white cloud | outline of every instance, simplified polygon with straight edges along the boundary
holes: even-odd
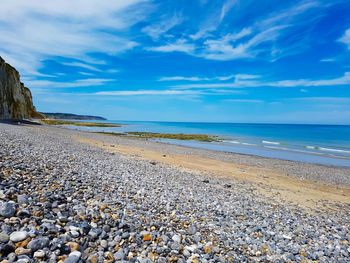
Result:
[[[324,58],[326,59],[321,59],[320,62],[334,62],[337,60],[334,58]]]
[[[198,81],[209,80],[208,78],[196,77],[187,77],[179,76],[176,76],[172,77],[162,77],[157,81],[176,81],[180,80],[189,81]]]
[[[79,72],[79,74],[88,76],[92,76],[96,74],[84,72]]]
[[[330,79],[312,80],[305,79],[293,80],[286,80],[273,82],[261,83],[260,82],[259,86],[265,86],[286,87],[296,87],[301,86],[305,87],[320,86],[329,86],[346,85],[350,85],[350,72],[346,72],[342,77]]]
[[[146,1],[144,0],[123,0],[119,1],[95,0],[86,1],[80,0],[73,1],[69,0],[54,1],[38,0],[2,0],[0,11],[0,50],[6,60],[25,74],[35,74],[42,65],[43,60],[56,56],[67,57],[87,61],[91,59],[89,54],[96,52],[111,54],[117,54],[134,47],[138,44],[127,38],[108,33],[108,29],[116,31],[125,31],[145,16],[136,8],[131,11],[132,6]]]
[[[334,104],[350,104],[350,98],[344,97],[301,97],[297,98],[290,98],[285,100],[299,101],[316,102]]]
[[[161,52],[177,52],[192,53],[194,50],[196,45],[188,43],[187,42],[185,39],[178,39],[177,41],[173,43],[169,43],[165,45],[161,46],[153,47],[146,48],[146,50]]]
[[[142,31],[151,37],[156,40],[163,34],[167,32],[172,28],[182,23],[183,19],[181,16],[175,15],[169,19],[166,19],[157,24],[150,25],[143,28]]]
[[[346,44],[348,49],[350,49],[350,28],[348,29],[347,29],[342,37],[338,39],[338,41],[343,43]]]
[[[256,80],[256,79],[262,77],[258,75],[240,74],[236,75],[234,82],[226,83],[193,84],[177,85],[171,87],[181,89],[188,89],[197,88],[201,89],[224,88],[234,88],[257,87],[310,87],[329,86],[350,85],[350,72],[345,72],[344,76],[336,78],[328,79],[313,80],[307,79],[288,80],[274,81],[270,81]]]
[[[198,91],[189,91],[169,90],[138,90],[132,91],[128,90],[130,91],[105,91],[93,93],[92,95],[111,96],[124,96],[143,95],[194,95],[203,94],[202,92]]]
[[[299,17],[309,10],[317,8],[321,6],[317,1],[302,1],[286,9],[271,13],[264,17],[257,20],[243,28],[235,28],[236,33],[227,30],[227,25],[221,25],[223,20],[228,13],[239,1],[234,0],[227,0],[219,10],[213,10],[209,16],[199,28],[198,32],[190,34],[185,33],[180,37],[187,40],[188,45],[196,45],[186,50],[180,50],[190,55],[212,60],[223,60],[221,61],[240,59],[252,59],[260,56],[271,61],[294,52],[306,46],[303,41],[306,41],[308,32],[303,39],[298,39],[294,44],[284,45],[279,41],[282,37],[286,37],[294,26],[304,25],[318,19],[320,15],[309,16],[307,19]],[[171,52],[175,50],[172,44],[156,48],[149,48],[149,50],[164,52]]]
[[[92,71],[96,71],[100,72],[101,70],[95,67],[84,63],[76,62],[63,62],[60,64],[67,66],[73,67],[77,67],[91,70]]]
[[[221,9],[220,17],[220,21],[222,21],[226,15],[238,2],[237,0],[230,0],[226,1],[223,5]]]
[[[225,99],[227,100],[222,100],[226,102],[244,103],[261,103],[265,102],[263,100],[249,99]]]
[[[105,83],[116,81],[115,79],[103,79],[99,78],[79,79],[74,81],[68,82],[58,82],[47,80],[35,80],[28,78],[23,78],[25,85],[31,89],[42,88],[50,89],[53,88],[67,88],[82,87],[97,86],[101,86],[107,84]]]
[[[190,84],[178,85],[172,86],[172,88],[181,89],[191,89],[195,88],[200,89],[206,89],[211,88],[209,89],[218,88],[241,88],[241,86],[240,86],[235,83],[212,83],[210,84]]]
[[[247,80],[256,79],[261,77],[260,75],[244,74],[239,74],[235,75],[236,80]]]
[[[236,34],[229,34],[219,39],[215,40],[208,40],[204,42],[205,51],[198,55],[204,57],[208,59],[219,60],[230,60],[234,59],[255,57],[255,56],[262,51],[259,49],[254,49],[258,46],[263,43],[270,42],[276,40],[279,35],[281,30],[287,26],[277,26],[265,30],[257,34],[245,42],[236,43],[236,41],[243,37],[248,36],[252,33],[250,28],[246,28]]]
[[[229,80],[233,78],[236,78],[236,80],[246,80],[260,78],[260,75],[242,74],[237,74],[235,75],[222,76],[210,77],[212,78],[206,77],[200,77],[196,76],[190,77],[179,76],[167,77],[162,77],[157,81],[209,81],[216,80],[225,81]]]

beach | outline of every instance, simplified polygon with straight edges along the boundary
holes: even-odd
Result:
[[[0,178],[0,214],[1,232],[0,247],[1,259],[17,261],[34,259],[51,262],[104,262],[262,262],[348,262],[350,258],[350,169],[218,151],[213,151],[163,143],[137,138],[126,138],[66,129],[44,125],[18,125],[0,123]]]

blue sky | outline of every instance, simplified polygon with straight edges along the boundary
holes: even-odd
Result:
[[[158,1],[144,0],[120,0],[116,1],[96,0],[66,0],[56,1],[34,0],[2,0],[0,11],[0,56],[19,70],[22,82],[31,89],[37,109],[46,112],[64,112],[99,115],[116,120],[152,120],[175,121],[304,123],[321,123],[350,124],[350,4],[349,0],[317,1],[299,1],[199,0]]]

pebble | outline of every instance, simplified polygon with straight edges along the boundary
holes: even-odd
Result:
[[[0,233],[0,243],[7,243],[9,240],[9,236],[6,234]]]
[[[64,260],[64,263],[76,263],[80,260],[81,254],[82,253],[78,251],[74,251],[70,253],[68,257]]]
[[[4,217],[9,218],[14,216],[16,211],[15,205],[13,203],[0,201],[0,216]]]
[[[181,239],[182,238],[178,235],[174,235],[173,237],[172,235],[172,240],[175,242],[180,243]]]
[[[105,240],[101,240],[100,243],[101,247],[105,248],[104,249],[108,248],[108,242]]]
[[[32,250],[31,252],[31,249],[27,249],[22,247],[20,247],[16,249],[15,252],[18,256],[19,255],[31,254]]]
[[[39,251],[34,252],[34,257],[37,258],[41,258],[45,257],[45,251],[41,250],[37,250]]]
[[[12,233],[11,232],[10,239],[13,242],[19,242],[24,240],[29,236],[28,233],[29,232],[23,231],[16,231]]]
[[[28,243],[27,248],[28,248],[32,250],[34,252],[40,249],[42,249],[48,246],[50,241],[49,238],[37,238],[32,240]]]

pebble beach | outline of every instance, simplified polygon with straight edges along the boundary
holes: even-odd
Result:
[[[350,199],[346,192],[350,186],[350,169],[307,164],[189,148],[146,141],[109,136],[40,125],[17,125],[0,123],[0,263],[57,262],[71,263],[84,262],[190,262],[350,262]],[[193,172],[189,169],[183,169],[158,161],[152,161],[117,152],[121,144],[161,152],[166,159],[169,154],[194,155],[214,160],[270,169],[278,169],[294,180],[305,180],[344,188],[340,203],[330,202],[326,194],[313,210],[284,198],[278,199],[257,190],[260,184],[242,178],[234,178],[207,172]],[[114,151],[76,140],[77,137],[99,141]]]

